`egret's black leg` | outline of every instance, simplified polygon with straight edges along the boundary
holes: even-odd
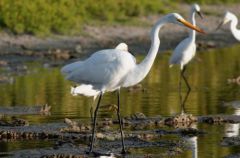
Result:
[[[186,71],[186,66],[184,66],[182,72],[181,70],[181,75],[185,82],[187,86],[188,90],[186,95],[184,99],[181,104],[181,107],[182,109],[181,108],[182,114],[185,112],[185,103],[187,100],[191,90],[191,88],[185,76],[184,75],[185,69]],[[182,97],[181,95],[181,99],[182,101]]]
[[[188,89],[187,93],[182,103],[184,106],[186,102],[191,91],[191,89]],[[183,110],[185,110],[184,108]]]
[[[90,114],[91,120],[91,124],[93,124],[93,108],[95,100],[95,99],[94,97],[92,104],[90,108]]]
[[[117,108],[117,113],[119,124],[121,134],[122,148],[122,154],[125,154],[126,153],[125,149],[124,140],[124,136],[122,128],[122,120],[120,114],[120,90],[118,90],[117,93],[117,98],[118,98],[117,102],[118,110]]]
[[[182,76],[188,88],[188,91],[191,91],[191,88],[188,82],[186,77],[184,75],[185,69],[186,71],[186,66],[184,66],[182,72]]]
[[[93,123],[92,134],[90,147],[89,152],[90,154],[92,152],[94,141],[95,135],[96,121],[98,109],[101,101],[102,95],[102,91],[99,96],[98,102],[94,113]]]
[[[182,81],[182,70],[180,71],[179,82],[179,92],[180,104],[182,107],[182,96],[181,92],[182,84],[181,79]]]

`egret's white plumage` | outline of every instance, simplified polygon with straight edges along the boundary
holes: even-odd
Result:
[[[220,27],[220,26],[229,22],[230,22],[230,29],[232,33],[236,40],[237,39],[239,42],[240,40],[240,30],[238,29],[237,28],[238,20],[236,16],[236,14],[235,16],[232,12],[226,11],[228,12],[225,12],[224,18],[222,22],[218,27],[219,29]]]
[[[115,49],[117,49],[128,52],[128,45],[125,43],[121,43],[117,45]]]
[[[191,88],[184,74],[184,73],[186,69],[186,64],[187,64],[192,60],[195,55],[196,51],[196,42],[195,44],[196,36],[196,31],[194,30],[190,30],[189,35],[189,37],[188,37],[178,44],[173,53],[169,61],[170,65],[170,67],[175,64],[179,64],[180,66],[181,71],[180,72],[179,84],[180,102],[182,110],[182,115],[184,112],[185,101],[187,100],[187,99],[190,92]],[[194,26],[196,26],[195,15],[197,12],[202,19],[202,16],[200,12],[200,8],[199,5],[195,4],[193,4],[191,8],[190,16],[190,20]],[[181,87],[181,78],[183,78],[188,88],[188,91],[186,96],[182,102]]]
[[[174,13],[173,14],[169,14],[158,21],[152,30],[151,35],[152,44],[149,52],[145,59],[139,64],[136,64],[135,58],[132,54],[127,51],[127,47],[125,44],[121,44],[116,47],[116,49],[109,49],[101,50],[95,53],[85,60],[83,61],[78,61],[67,65],[62,68],[61,71],[65,76],[66,74],[66,79],[82,84],[87,85],[92,85],[91,89],[98,91],[104,92],[111,91],[115,91],[121,87],[125,87],[132,86],[140,82],[146,76],[150,69],[157,54],[160,43],[160,41],[158,37],[158,33],[163,24],[168,23],[166,22],[180,24],[182,23],[178,20],[186,21],[178,14]],[[198,31],[202,31],[199,28]],[[85,95],[84,92],[81,94]],[[89,94],[86,95],[89,96]]]
[[[96,97],[99,93],[99,91],[95,90],[92,85],[88,84],[82,84],[80,86],[72,87],[71,88],[71,94],[74,96],[78,95],[93,96],[94,98],[93,103]],[[71,64],[65,66],[61,69],[62,73],[67,75],[70,74],[82,64],[82,61],[77,61],[79,62],[75,62]],[[121,43],[119,44],[114,48],[121,51],[126,51],[126,52],[128,51],[128,47],[126,43]],[[136,60],[134,59],[136,58],[132,57],[134,61]]]
[[[126,45],[122,44],[115,49],[109,49],[101,50],[95,53],[85,60],[76,62],[65,66],[61,69],[61,72],[66,75],[66,79],[76,82],[83,85],[90,85],[93,87],[86,86],[82,89],[89,90],[99,92],[99,98],[94,115],[93,123],[92,136],[90,148],[89,152],[92,152],[96,123],[96,117],[99,106],[102,96],[105,92],[118,90],[118,108],[117,112],[121,134],[123,150],[125,152],[123,136],[121,120],[120,115],[119,91],[121,87],[127,87],[132,86],[138,83],[145,78],[149,71],[152,65],[157,54],[159,48],[160,42],[158,34],[162,26],[167,23],[183,24],[186,26],[196,30],[200,32],[204,32],[202,30],[194,26],[188,22],[183,19],[180,15],[176,13],[172,13],[165,16],[158,21],[154,26],[151,33],[151,47],[147,55],[143,61],[139,64],[137,64],[135,58],[126,50]],[[91,93],[86,92],[82,91],[82,94],[89,96]]]
[[[83,84],[82,85],[75,87],[71,87],[71,93],[74,97],[75,96],[83,94],[86,96],[94,96],[94,101],[95,99],[95,95],[96,97],[99,93],[99,91],[94,90],[92,86],[93,85],[89,85]]]
[[[131,54],[121,50],[115,49],[105,49],[107,50],[102,50],[95,53],[89,58],[84,61],[80,61],[76,69],[74,66],[74,71],[72,71],[67,75],[66,79],[79,83],[85,84],[89,84],[93,86],[93,89],[98,90],[103,92],[110,91],[114,91],[120,87],[124,79],[124,78],[130,70],[134,68],[135,64],[136,65],[132,55]]]
[[[182,70],[184,66],[185,65],[190,62],[195,55],[196,51],[196,45],[195,41],[196,37],[196,31],[194,30],[190,30],[189,35],[189,37],[188,37],[179,43],[175,49],[171,57],[169,62],[171,68],[173,65],[174,64],[179,64],[181,69]],[[195,4],[191,6],[190,20],[193,25],[196,26],[195,15],[196,13],[200,13],[200,9],[199,5]]]
[[[105,50],[99,51],[93,54],[91,57],[84,61],[79,61],[66,66],[62,68],[62,73],[67,74],[66,79],[85,85],[92,85],[83,88],[86,90],[91,88],[91,92],[93,90],[105,92],[108,91],[114,91],[119,88],[124,81],[124,78],[131,69],[136,65],[134,57],[128,52],[117,49],[107,49]],[[82,95],[91,96],[96,95],[96,92],[91,95],[86,91],[82,91]]]
[[[174,52],[170,59],[170,67],[174,66],[172,65],[174,64],[178,64],[180,65],[180,69],[182,70],[184,65],[185,65],[190,62],[195,55],[196,51],[196,44],[194,40],[193,41],[190,37],[185,39],[175,48]]]

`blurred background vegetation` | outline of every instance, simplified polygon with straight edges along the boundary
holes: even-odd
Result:
[[[181,1],[159,0],[88,0],[18,0],[0,0],[0,30],[8,30],[11,32],[18,34],[24,33],[40,35],[44,35],[52,33],[63,34],[80,32],[82,25],[88,23],[100,21],[103,22],[114,22],[123,23],[130,20],[127,19],[141,16],[145,16],[150,14],[163,13],[169,12],[171,8],[175,7],[180,3],[192,3],[196,2],[201,4],[206,3],[210,4],[215,3],[232,3],[240,1],[238,0],[200,0],[196,1],[192,0]]]

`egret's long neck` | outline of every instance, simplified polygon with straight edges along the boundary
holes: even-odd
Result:
[[[192,10],[190,16],[190,21],[195,27],[196,25],[195,16],[195,12],[196,11]],[[195,42],[196,36],[196,31],[191,29],[189,32],[189,36],[193,42]]]
[[[231,21],[230,28],[233,35],[236,39],[240,41],[240,30],[237,29],[238,20],[237,17],[233,17]]]
[[[161,23],[157,23],[159,24],[156,24],[152,30],[151,35],[151,46],[149,51],[147,55],[142,62],[138,65],[139,69],[141,69],[143,74],[144,78],[150,70],[151,66],[152,67],[154,60],[156,57],[160,44],[159,34],[160,28],[161,28],[163,24]]]
[[[125,87],[134,85],[138,83],[145,78],[148,73],[150,70],[153,64],[157,54],[160,44],[160,40],[158,35],[161,28],[165,23],[166,22],[162,19],[154,26],[151,32],[151,46],[149,51],[147,55],[141,63],[137,65],[136,66],[127,76],[128,77],[124,80],[126,81],[124,85]]]

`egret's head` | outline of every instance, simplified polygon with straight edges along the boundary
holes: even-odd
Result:
[[[203,18],[200,7],[198,4],[193,4],[192,7],[192,11],[197,13],[201,18]]]
[[[193,4],[192,7],[193,10],[197,12],[200,12],[200,6],[197,4]]]
[[[232,13],[228,11],[227,10],[224,14],[224,17],[220,24],[218,25],[217,29],[221,28],[221,26],[226,24],[234,19],[237,19],[235,15]]]
[[[226,11],[224,15],[223,24],[225,24],[229,22],[234,18],[235,18],[235,15],[232,13],[228,11]]]
[[[182,16],[177,13],[171,13],[173,14],[168,14],[167,17],[170,23],[172,23],[177,24],[182,26],[183,25],[189,28],[198,31],[196,32],[204,33],[204,31],[196,26],[194,26],[189,22],[185,20]]]

